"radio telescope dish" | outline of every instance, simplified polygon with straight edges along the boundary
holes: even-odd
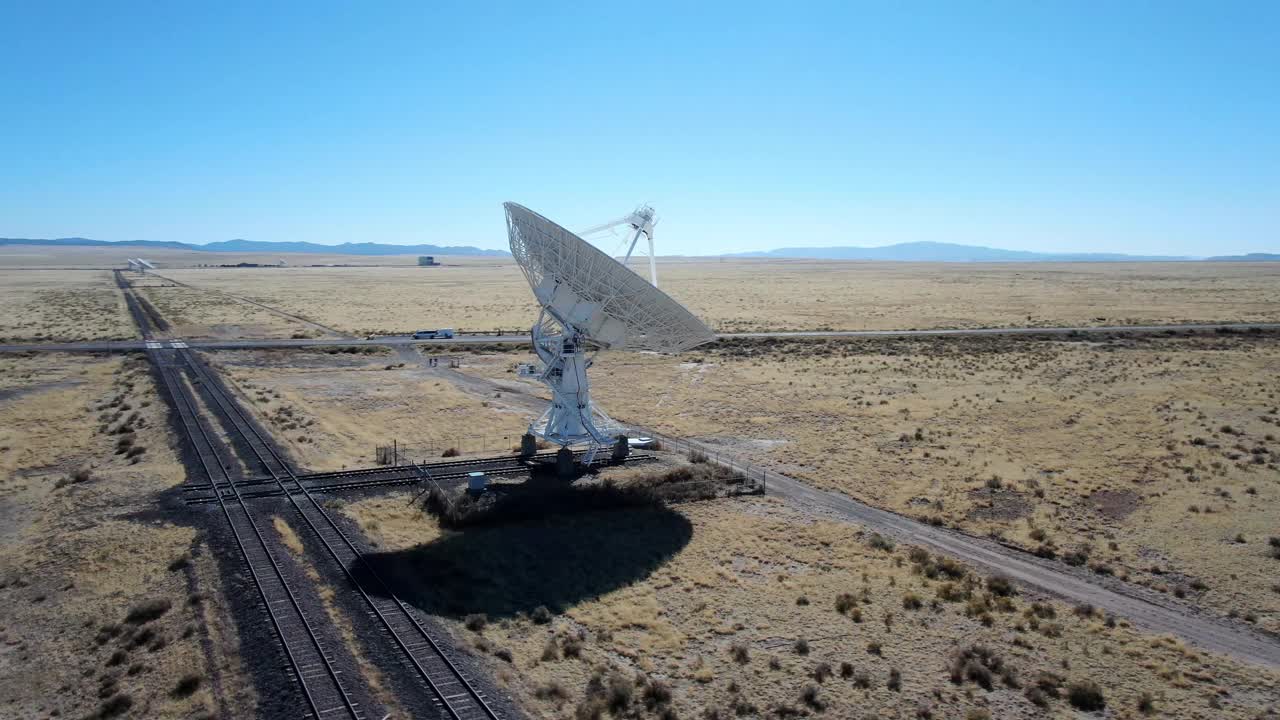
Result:
[[[505,203],[510,248],[543,310],[532,329],[533,349],[544,364],[538,377],[552,389],[552,406],[529,427],[531,433],[562,446],[586,442],[595,447],[611,443],[623,430],[590,402],[586,371],[593,362],[594,352],[611,349],[644,350],[675,354],[714,340],[715,333],[683,306],[630,269],[561,226],[519,204]]]

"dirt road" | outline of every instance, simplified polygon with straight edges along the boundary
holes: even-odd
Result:
[[[990,574],[1002,574],[1029,588],[1074,604],[1089,604],[1130,621],[1136,626],[1151,633],[1175,635],[1202,649],[1229,655],[1254,664],[1280,668],[1280,641],[1243,623],[1211,616],[1191,605],[1140,586],[1106,578],[985,539],[934,526],[867,505],[843,495],[818,490],[786,476],[769,473],[769,494],[859,525],[904,543],[918,545],[962,560]]]

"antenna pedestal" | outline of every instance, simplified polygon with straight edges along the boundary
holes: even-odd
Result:
[[[623,430],[591,402],[587,371],[593,361],[587,355],[588,350],[579,334],[572,332],[548,332],[545,323],[540,322],[532,328],[533,348],[545,366],[539,377],[552,391],[552,404],[529,428],[530,433],[561,446],[586,443],[594,446],[611,444]]]

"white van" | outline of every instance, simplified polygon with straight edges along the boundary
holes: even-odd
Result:
[[[421,330],[413,333],[412,337],[419,340],[428,339],[450,339],[454,337],[454,330],[450,328],[444,328],[437,330]]]

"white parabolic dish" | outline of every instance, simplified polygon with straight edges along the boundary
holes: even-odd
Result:
[[[540,304],[560,319],[567,320],[585,341],[600,349],[648,350],[666,353],[677,353],[714,340],[716,336],[705,324],[679,303],[628,268],[568,230],[535,212],[515,203],[504,203],[511,250]]]

